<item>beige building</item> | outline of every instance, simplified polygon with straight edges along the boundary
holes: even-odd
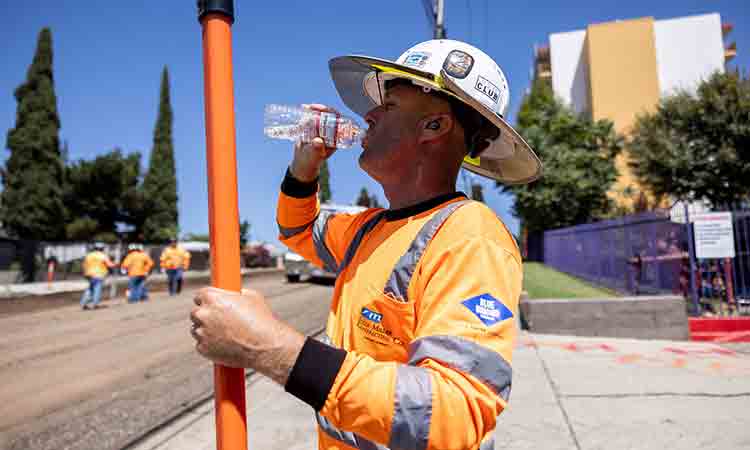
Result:
[[[736,55],[736,44],[725,44],[726,36],[732,29],[732,25],[722,23],[718,13],[656,21],[650,17],[588,25],[586,29],[551,34],[548,45],[534,48],[534,78],[549,80],[556,96],[577,112],[585,114],[595,120],[608,119],[614,121],[616,131],[628,135],[638,115],[653,111],[660,98],[681,89],[694,92],[700,81],[709,77],[713,72],[725,70],[725,64]],[[615,162],[621,174],[611,194],[622,206],[631,206],[641,191],[627,166],[627,151]]]

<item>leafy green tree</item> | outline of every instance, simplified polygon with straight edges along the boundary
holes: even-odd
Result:
[[[9,235],[26,239],[55,240],[63,238],[65,210],[63,200],[64,162],[62,158],[59,140],[60,122],[57,109],[52,66],[53,60],[52,38],[50,28],[43,28],[39,34],[33,61],[27,72],[26,81],[15,90],[14,94],[18,103],[15,128],[8,131],[6,147],[11,151],[2,173],[3,190],[0,196],[0,216],[4,229]]]
[[[66,237],[71,240],[78,241],[85,241],[92,240],[95,235],[97,234],[100,227],[98,222],[94,219],[87,216],[79,217],[67,223],[65,228],[66,232]]]
[[[614,158],[622,151],[623,139],[617,135],[611,122],[604,120],[594,122],[571,111],[555,98],[548,83],[539,80],[534,83],[530,92],[524,99],[519,112],[517,129],[539,156],[544,165],[544,176],[531,184],[516,186],[499,186],[505,192],[512,192],[515,196],[514,212],[529,232],[539,232],[549,229],[584,223],[603,217],[610,213],[614,202],[606,195],[618,176]]]
[[[328,166],[327,160],[325,160],[320,170],[319,179],[319,184],[320,188],[319,195],[321,203],[326,203],[330,201],[332,197],[332,193],[330,187],[330,174]]]
[[[363,187],[360,192],[358,197],[355,203],[357,206],[370,207],[370,202],[371,202],[369,194],[366,188]]]
[[[662,100],[653,114],[640,116],[637,120],[629,147],[632,169],[640,183],[652,190],[656,196],[670,196],[675,199],[705,199],[717,206],[731,204],[748,198],[750,194],[750,110],[750,80],[736,72],[722,74],[717,72],[699,86],[695,95],[683,91]]]
[[[129,225],[136,230],[134,238],[138,238],[138,223],[142,200],[138,191],[138,186],[140,171],[140,153],[135,153],[125,156],[119,148],[99,156],[90,161],[80,160],[70,165],[66,170],[65,201],[70,216],[66,228],[66,234],[69,239],[82,240],[95,239],[98,234],[107,233],[116,237],[119,223]]]
[[[370,194],[364,186],[361,190],[357,199],[355,202],[355,205],[361,206],[369,208],[380,208],[382,207],[377,198],[374,194]]]
[[[144,240],[152,242],[165,241],[177,235],[178,230],[177,185],[173,142],[172,137],[172,121],[173,115],[170,100],[168,71],[165,66],[162,73],[159,109],[154,132],[153,143],[148,170],[144,179],[141,191],[144,200],[143,219],[143,228]]]

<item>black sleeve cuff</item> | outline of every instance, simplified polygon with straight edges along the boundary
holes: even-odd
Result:
[[[317,412],[323,407],[337,375],[346,357],[347,352],[322,343],[312,338],[308,337],[293,367],[285,386],[285,390],[299,399],[313,407]]]
[[[288,167],[285,176],[281,186],[281,191],[286,195],[296,198],[306,198],[315,194],[318,189],[318,181],[317,179],[311,182],[303,182],[297,179],[293,176]]]

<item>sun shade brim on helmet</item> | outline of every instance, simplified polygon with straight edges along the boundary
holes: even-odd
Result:
[[[353,55],[334,58],[329,61],[329,67],[334,84],[343,102],[353,111],[361,116],[365,116],[370,111],[379,105],[378,101],[385,93],[376,91],[383,86],[372,86],[369,93],[366,85],[377,73],[383,73],[385,78],[401,77],[410,79],[419,84],[437,89],[440,87],[434,82],[431,74],[399,65],[387,60],[362,56]]]
[[[465,158],[463,167],[475,173],[506,184],[522,184],[531,182],[541,176],[542,168],[541,162],[527,143],[502,117],[496,114],[464,92],[453,83],[448,75],[443,71],[438,76],[382,59],[356,55],[332,58],[328,63],[334,84],[344,104],[355,113],[363,117],[370,111],[379,105],[383,95],[381,82],[386,78],[406,78],[419,85],[437,90],[456,98],[474,108],[500,129],[500,136],[477,158]]]

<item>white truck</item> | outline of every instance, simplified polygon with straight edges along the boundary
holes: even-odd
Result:
[[[337,274],[324,270],[323,268],[317,267],[300,255],[291,251],[287,251],[283,256],[283,262],[286,272],[286,276],[289,283],[295,283],[303,280],[307,281],[314,280],[323,280],[330,281],[335,280]],[[329,203],[323,203],[321,206],[321,212],[325,211],[329,212],[338,213],[355,214],[368,209],[362,206],[350,205],[344,205]]]

